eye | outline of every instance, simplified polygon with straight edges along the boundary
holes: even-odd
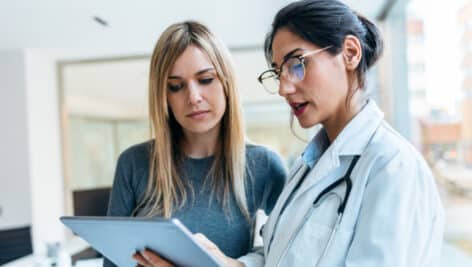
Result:
[[[304,76],[304,64],[300,56],[295,56],[291,58],[286,62],[287,73],[291,79],[300,80],[302,80]]]
[[[180,91],[184,86],[184,84],[182,83],[178,84],[168,84],[168,90],[174,93]]]
[[[301,62],[288,66],[290,67],[289,70],[290,74],[300,80],[303,79],[304,75],[304,67],[302,63]]]
[[[214,79],[213,77],[207,77],[209,78],[205,78],[199,79],[199,83],[203,85],[207,85],[212,83]]]

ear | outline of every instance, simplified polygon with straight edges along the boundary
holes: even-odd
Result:
[[[356,69],[360,62],[362,57],[362,47],[360,42],[358,38],[353,35],[347,35],[344,40],[343,43],[342,54],[343,52],[343,59],[347,70],[352,71]]]

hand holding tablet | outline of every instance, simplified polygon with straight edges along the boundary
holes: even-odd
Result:
[[[167,220],[154,218],[150,219],[127,217],[82,217],[60,217],[61,221],[75,233],[86,241],[93,247],[118,266],[135,266],[136,262],[131,256],[137,252],[141,252],[147,249],[155,252],[164,259],[168,260],[177,266],[208,267],[218,267],[222,266],[218,259],[210,253],[205,246],[198,242],[189,230],[176,219]]]

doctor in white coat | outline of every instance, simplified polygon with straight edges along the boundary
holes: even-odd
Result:
[[[287,266],[412,267],[438,267],[444,227],[443,210],[434,178],[423,158],[412,145],[386,123],[383,114],[365,91],[365,73],[376,61],[382,51],[382,41],[378,30],[375,25],[337,0],[310,0],[292,3],[279,11],[273,23],[273,27],[266,40],[266,55],[273,68],[263,73],[259,78],[268,91],[277,92],[286,99],[301,126],[308,128],[320,123],[323,127],[309,144],[301,157],[292,169],[289,180],[263,230],[264,250],[238,259],[247,267],[260,266]]]
[[[265,46],[266,57],[273,67],[259,76],[259,80],[269,92],[278,94],[285,98],[301,127],[308,128],[321,123],[322,128],[308,145],[292,169],[287,183],[263,230],[264,248],[237,259],[228,258],[210,241],[200,235],[196,236],[225,266],[268,267],[300,267],[307,266],[342,267],[438,267],[443,234],[444,222],[443,209],[435,182],[430,170],[422,157],[413,146],[385,122],[383,114],[365,90],[365,76],[368,69],[376,62],[382,51],[382,40],[376,26],[338,0],[306,0],[292,3],[280,10],[273,21],[272,29],[266,39]]]

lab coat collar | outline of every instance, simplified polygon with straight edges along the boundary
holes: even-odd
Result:
[[[304,164],[311,168],[307,178],[307,182],[302,185],[299,191],[301,193],[317,183],[334,169],[340,166],[340,156],[348,156],[361,155],[373,135],[383,120],[383,114],[373,100],[369,100],[359,113],[350,121],[337,137],[332,144],[326,143],[327,135],[325,130],[321,129],[318,133],[312,140],[305,151],[302,156]]]
[[[361,110],[345,127],[330,146],[330,143],[325,129],[321,128],[315,136],[310,142],[302,155],[303,162],[312,169],[325,151],[330,154],[329,157],[336,167],[338,160],[336,159],[340,156],[345,156],[360,155],[363,151],[371,138],[371,137],[380,124],[384,117],[384,115],[373,100],[368,100],[366,104]]]
[[[368,100],[366,104],[358,114],[350,121],[333,142],[331,146],[332,148],[331,153],[335,156],[345,156],[360,155],[364,151],[375,131],[383,120],[384,116],[383,112],[378,107],[376,103],[372,100]]]
[[[328,136],[325,129],[321,128],[315,136],[310,142],[307,146],[302,155],[302,159],[304,164],[311,168],[313,168],[317,161],[321,156],[324,151],[326,151],[330,144]]]

